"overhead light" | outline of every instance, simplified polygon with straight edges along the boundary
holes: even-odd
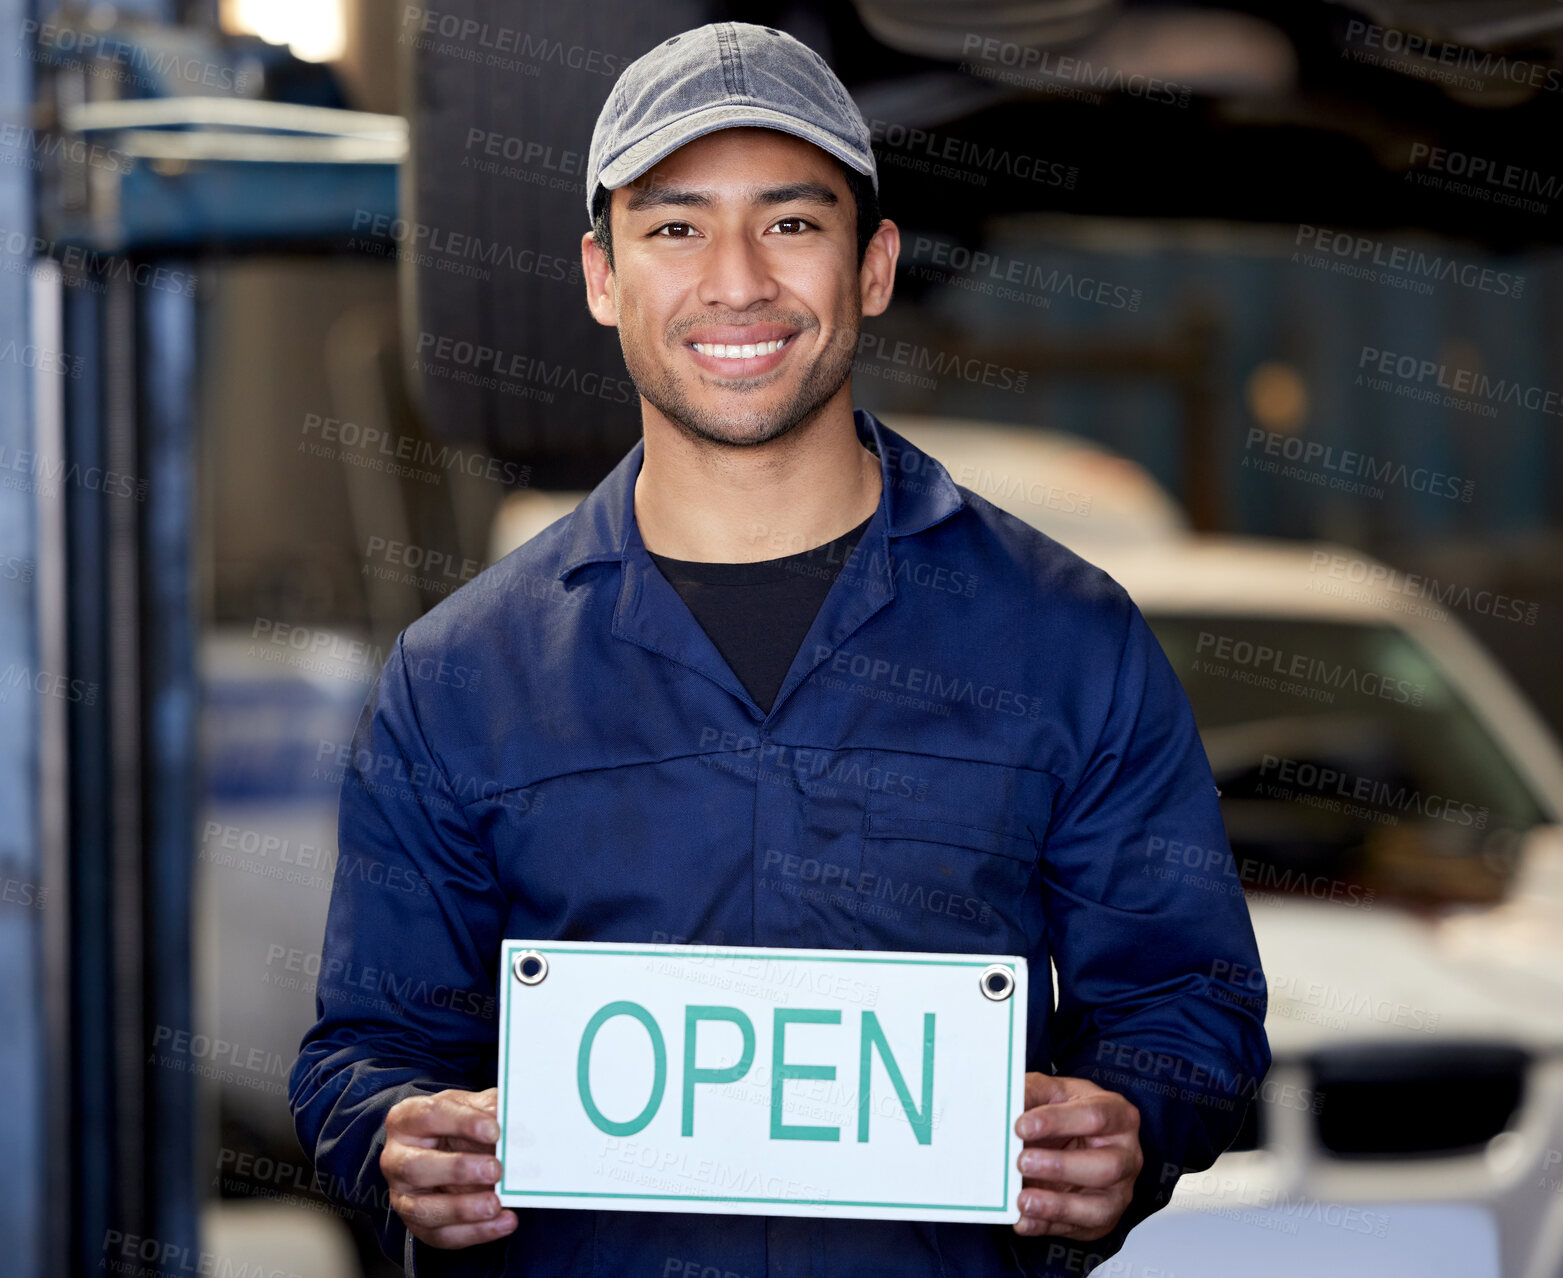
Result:
[[[342,58],[346,48],[346,33],[342,0],[223,0],[223,26],[229,31],[256,35],[271,44],[287,45],[297,58],[313,62],[328,62]]]
[[[1250,413],[1266,430],[1278,433],[1291,434],[1298,432],[1306,420],[1308,409],[1308,398],[1306,385],[1296,368],[1286,362],[1271,360],[1260,364],[1250,373],[1245,386],[1245,397]]]

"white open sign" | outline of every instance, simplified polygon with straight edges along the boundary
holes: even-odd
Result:
[[[500,1199],[505,1206],[1001,1222],[1018,1220],[1020,1138],[1013,1131],[1024,1104],[1027,969],[1020,956],[507,940],[503,948],[499,1053]]]

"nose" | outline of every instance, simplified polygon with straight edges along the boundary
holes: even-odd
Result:
[[[770,267],[765,249],[742,232],[717,233],[713,243],[703,257],[703,272],[699,287],[699,297],[702,304],[738,312],[744,311],[758,301],[773,301],[779,296],[779,287]]]

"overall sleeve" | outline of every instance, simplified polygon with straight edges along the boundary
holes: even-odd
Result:
[[[403,640],[400,636],[364,706],[349,749],[338,758],[343,770],[335,870],[316,993],[317,1022],[305,1034],[289,1080],[289,1101],[299,1141],[315,1165],[319,1186],[337,1202],[370,1213],[386,1256],[403,1264],[409,1235],[392,1208],[379,1164],[387,1111],[405,1096],[492,1086],[497,1037],[495,966],[507,915],[507,901],[490,855],[473,836],[425,734],[430,708],[415,705]],[[431,682],[429,696],[451,693]]]
[[[1131,1203],[1112,1232],[1093,1242],[1017,1237],[1018,1257],[1030,1273],[1078,1275],[1120,1250],[1130,1229],[1168,1202],[1180,1173],[1207,1169],[1236,1136],[1272,1060],[1263,1024],[1267,998],[1253,929],[1220,814],[1217,791],[1185,693],[1150,629],[1125,595],[1126,630],[1098,740],[1086,755],[1078,782],[1058,796],[1042,856],[1044,907],[1058,979],[1058,1004],[1047,1041],[1054,1074],[1084,1078],[1127,1097],[1139,1109],[1143,1162]]]

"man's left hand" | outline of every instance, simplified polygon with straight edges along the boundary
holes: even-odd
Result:
[[[1102,1238],[1116,1225],[1131,1200],[1134,1182],[1144,1163],[1138,1137],[1139,1109],[1123,1095],[1102,1088],[1087,1080],[1030,1071],[1026,1076],[1025,1110],[1015,1125],[1025,1145],[1017,1161],[1023,1179],[1019,1202],[1022,1217],[1012,1228],[1027,1236],[1054,1235],[1085,1241]]]

